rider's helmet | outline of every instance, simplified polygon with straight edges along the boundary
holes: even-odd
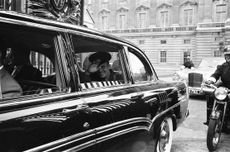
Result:
[[[223,51],[225,59],[227,62],[230,62],[230,46],[228,46],[224,48],[224,53]]]
[[[223,53],[224,51],[224,55],[226,55],[230,54],[230,46],[226,46],[228,47],[225,47]]]

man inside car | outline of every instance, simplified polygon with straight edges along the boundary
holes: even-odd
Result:
[[[122,76],[118,73],[113,71],[110,67],[109,61],[111,60],[111,56],[110,53],[104,52],[97,52],[92,54],[91,54],[88,59],[90,63],[87,70],[85,71],[84,75],[80,74],[80,77],[86,81],[111,81],[122,80]]]
[[[21,95],[22,93],[22,89],[19,84],[15,81],[9,73],[5,70],[4,66],[4,62],[6,54],[6,51],[7,47],[2,43],[4,42],[0,41],[0,79],[1,77],[0,84],[0,99],[4,98],[8,98],[17,97]]]

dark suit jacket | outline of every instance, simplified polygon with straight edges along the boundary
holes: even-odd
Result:
[[[0,76],[1,86],[2,94],[3,98],[8,98],[20,96],[22,94],[22,90],[20,86],[12,77],[3,67],[0,71]]]
[[[218,65],[216,71],[214,72],[215,73],[210,76],[213,77],[217,80],[220,78],[222,82],[222,86],[224,86],[228,88],[230,88],[230,64],[226,62],[221,65]]]

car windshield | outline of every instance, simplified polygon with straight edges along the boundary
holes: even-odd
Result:
[[[199,68],[216,68],[218,64],[219,65],[222,64],[224,61],[224,59],[222,58],[203,58],[201,62],[198,67]]]

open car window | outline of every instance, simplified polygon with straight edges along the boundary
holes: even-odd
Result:
[[[91,38],[89,38],[78,36],[73,36],[73,40],[75,57],[75,65],[77,70],[78,70],[80,85],[82,90],[86,90],[90,89],[108,87],[115,86],[119,86],[125,84],[125,79],[122,56],[121,52],[122,48],[122,46],[117,44],[112,43]]]
[[[4,71],[7,75],[6,84],[2,80],[1,87],[1,92],[2,98],[14,98],[19,96],[34,95],[38,95],[54,93],[58,91],[66,90],[66,88],[63,88],[60,71],[59,70],[59,65],[57,61],[58,57],[55,49],[54,41],[57,33],[52,33],[47,31],[43,31],[36,29],[31,29],[21,28],[17,26],[17,29],[10,27],[4,26],[0,28],[0,37],[1,43],[6,47],[1,49],[7,50],[5,57],[1,59],[4,64]]]
[[[156,80],[157,78],[155,74],[154,76],[149,65],[145,58],[140,54],[136,53],[139,51],[136,51],[130,48],[128,48],[128,54],[129,64],[132,76],[134,82],[137,83],[153,80]]]

